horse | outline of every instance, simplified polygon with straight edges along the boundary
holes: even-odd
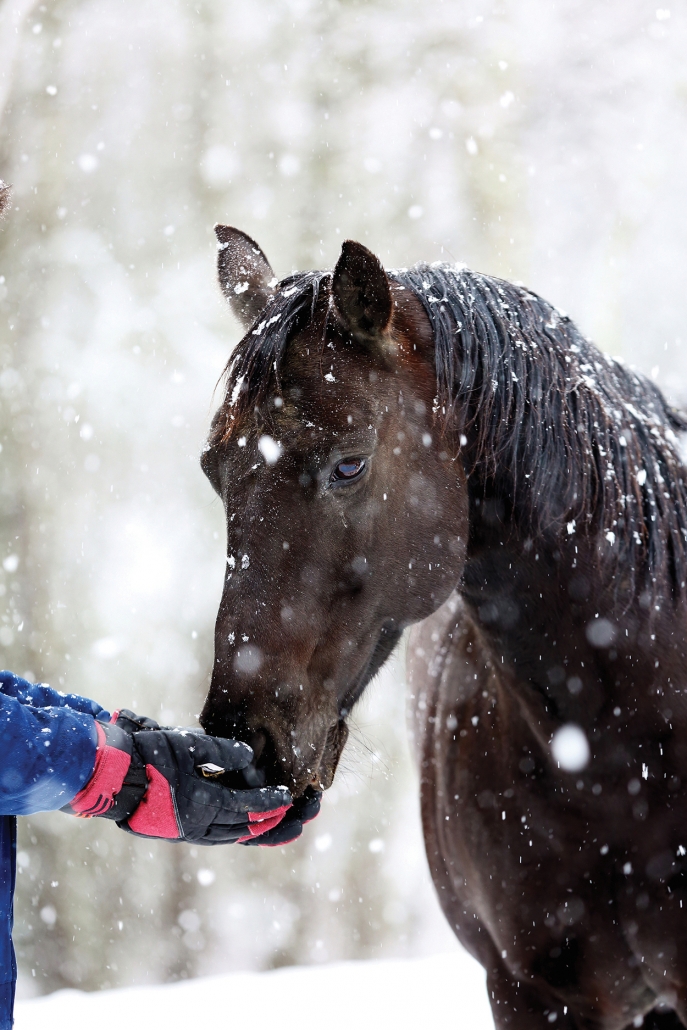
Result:
[[[278,281],[259,245],[237,229],[217,225],[219,284],[246,332],[226,367],[226,390],[200,463],[227,510],[227,572],[216,624],[214,666],[201,721],[206,731],[249,741],[265,782],[288,784],[295,796],[332,784],[354,705],[409,626],[408,669],[427,858],[443,911],[460,941],[484,968],[496,1030],[662,1028],[687,1027],[687,751],[686,596],[687,484],[677,436],[687,425],[652,382],[596,349],[565,314],[525,287],[444,262],[388,271],[363,244],[345,241],[333,272],[305,271]]]

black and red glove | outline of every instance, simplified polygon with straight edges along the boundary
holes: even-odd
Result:
[[[116,714],[112,723],[97,723],[98,740],[94,771],[89,781],[63,810],[84,818],[101,817],[112,819],[123,829],[140,836],[207,845],[249,840],[276,827],[291,807],[291,796],[286,787],[231,789],[210,776],[241,771],[251,765],[253,753],[249,746],[241,742],[207,736],[201,730],[159,729],[154,721],[140,718],[127,710]]]

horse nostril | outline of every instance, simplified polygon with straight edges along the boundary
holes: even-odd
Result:
[[[267,735],[262,731],[257,731],[251,735],[248,741],[254,753],[254,763],[256,766],[259,764],[267,743]]]
[[[250,788],[262,788],[265,784],[266,776],[264,770],[256,768],[253,764],[243,769],[243,777],[247,786]]]
[[[248,766],[243,769],[243,776],[248,787],[253,788],[264,787],[266,780],[266,772],[260,765],[260,760],[263,756],[267,739],[265,733],[258,731],[249,735],[248,742],[253,750],[253,762]]]
[[[263,728],[253,732],[248,740],[254,752],[254,760],[251,767],[256,775],[260,780],[259,786],[267,785],[276,785],[284,782],[284,773],[282,765],[278,760],[278,751],[275,740],[267,729]]]

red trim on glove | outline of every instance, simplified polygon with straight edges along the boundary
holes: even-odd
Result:
[[[294,841],[300,836],[300,832],[294,835],[294,837],[275,843],[263,842],[265,843],[258,842],[258,846],[263,847],[281,847]],[[301,820],[301,828],[316,818],[319,813],[319,811],[309,818]],[[242,838],[244,841],[251,838]]]
[[[115,795],[121,790],[131,759],[127,753],[109,745],[103,727],[96,722],[97,742],[94,769],[90,779],[70,803],[72,809],[79,817],[88,818],[102,815],[112,807]]]
[[[162,774],[152,765],[148,764],[145,769],[149,783],[146,793],[134,813],[127,821],[129,828],[135,832],[146,836],[174,840],[181,838],[171,786]]]
[[[278,808],[263,812],[248,812],[249,826],[247,835],[238,839],[238,842],[243,842],[257,836],[264,834],[279,824],[288,810],[293,806],[285,805]]]

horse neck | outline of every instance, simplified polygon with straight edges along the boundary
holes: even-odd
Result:
[[[467,559],[459,590],[495,669],[507,669],[521,686],[525,684],[544,697],[550,710],[562,719],[587,724],[627,686],[618,671],[624,662],[623,645],[630,642],[635,672],[647,683],[654,677],[655,647],[651,642],[649,606],[640,604],[638,598],[618,591],[615,578],[599,557],[598,541],[594,534],[558,532],[537,533],[521,528],[512,511],[475,479],[470,484],[470,530]],[[601,648],[590,642],[588,627],[606,619],[617,645]]]

